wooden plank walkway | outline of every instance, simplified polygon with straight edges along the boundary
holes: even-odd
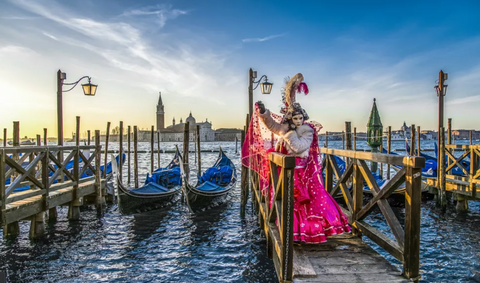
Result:
[[[44,208],[42,192],[43,190],[38,189],[22,191],[24,192],[12,193],[7,199],[4,212],[5,225],[16,221],[27,220],[32,216],[44,210],[67,204],[75,200],[73,190],[74,190],[73,186],[69,186],[65,187],[63,183],[56,184],[57,189],[55,189],[55,185],[51,187],[53,191],[49,191],[48,200],[48,207]],[[95,194],[95,180],[90,177],[88,181],[79,183],[76,195],[76,198],[80,198],[86,196]],[[106,184],[106,180],[102,178],[101,183],[102,188],[104,191]]]
[[[330,237],[326,243],[318,244],[295,244],[294,249],[293,282],[355,282],[409,282],[393,265],[360,239],[350,234],[345,235]]]

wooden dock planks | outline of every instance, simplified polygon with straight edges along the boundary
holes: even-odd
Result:
[[[360,239],[347,233],[346,235],[330,237],[326,243],[318,244],[308,244],[294,245],[294,273],[293,282],[303,283],[304,282],[408,282],[395,267]]]

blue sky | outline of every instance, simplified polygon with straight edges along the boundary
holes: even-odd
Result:
[[[480,4],[476,1],[257,1],[98,1],[7,0],[0,3],[0,91],[3,112],[0,116],[0,127],[11,129],[13,120],[21,121],[21,135],[34,136],[46,126],[53,137],[56,132],[56,70],[67,72],[68,83],[88,74],[99,87],[96,97],[85,97],[79,87],[63,95],[65,136],[74,131],[75,116],[82,116],[82,131],[98,129],[104,130],[108,120],[115,126],[122,119],[126,125],[137,125],[141,128],[148,128],[155,123],[155,107],[160,90],[165,104],[167,125],[175,117],[177,122],[191,111],[198,121],[211,120],[214,128],[229,127],[242,128],[248,108],[247,101],[248,68],[253,68],[260,75],[265,74],[274,85],[271,95],[261,95],[259,88],[255,91],[254,100],[262,100],[268,108],[278,112],[281,101],[280,91],[285,77],[301,71],[310,89],[310,95],[297,97],[313,120],[320,122],[326,131],[341,131],[348,120],[359,131],[364,131],[373,101],[376,97],[383,124],[398,129],[403,123],[420,125],[424,129],[437,129],[437,98],[433,87],[441,69],[449,73],[449,87],[445,102],[445,118],[452,118],[454,128],[478,129],[480,101]]]

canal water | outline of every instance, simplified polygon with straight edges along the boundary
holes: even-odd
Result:
[[[116,205],[108,205],[103,215],[99,217],[94,207],[82,207],[80,221],[72,222],[67,220],[67,207],[60,208],[57,222],[46,225],[46,236],[41,240],[31,242],[28,238],[29,222],[20,223],[21,235],[13,240],[0,239],[0,271],[7,272],[7,282],[278,282],[272,262],[266,255],[265,242],[249,202],[246,215],[243,220],[240,216],[240,185],[238,181],[230,201],[223,205],[194,214],[190,213],[184,203],[179,202],[166,209],[131,215],[122,215]],[[445,213],[436,208],[433,201],[422,202],[421,263],[422,282],[480,282],[480,208],[478,202],[470,202],[470,212],[457,214],[452,206]],[[202,143],[202,150],[217,150],[220,145],[240,170],[240,155],[235,153],[235,144],[231,142]],[[140,183],[144,180],[146,174],[149,170],[150,154],[139,154]],[[373,214],[368,221],[380,230],[389,231],[381,214]],[[216,160],[218,153],[202,152],[202,169],[204,170]],[[376,246],[371,245],[400,269],[402,265]],[[172,158],[173,154],[161,153],[162,167]],[[181,147],[181,143],[162,143],[162,149],[173,150],[176,144]],[[190,154],[192,176],[196,175],[194,155]],[[329,147],[341,148],[341,142],[329,141]],[[421,147],[433,149],[433,142],[424,141]],[[149,150],[149,143],[139,143],[139,150]],[[393,142],[393,148],[404,148],[404,142]],[[368,148],[364,142],[358,142],[358,148]],[[119,148],[113,142],[109,147],[114,150]],[[402,217],[403,209],[397,209],[398,216]]]

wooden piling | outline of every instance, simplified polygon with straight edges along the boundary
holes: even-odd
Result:
[[[352,139],[351,126],[351,122],[345,122],[345,138],[346,150],[352,150]]]
[[[198,177],[200,177],[202,173],[201,172],[201,155],[200,138],[200,126],[198,125],[196,125],[196,138],[198,153]]]
[[[44,128],[44,146],[47,146],[48,144],[47,129],[48,128]]]
[[[415,129],[415,125],[413,124],[411,125],[411,129],[410,146],[410,156],[415,156],[415,147],[416,149],[415,142],[415,135],[416,137]]]
[[[470,143],[468,144],[473,145],[473,130],[470,130],[469,133],[469,139]]]
[[[123,155],[123,121],[120,121],[119,124],[119,165],[118,167],[119,179],[122,180],[122,169],[124,160]]]
[[[243,217],[245,216],[245,210],[246,204],[248,200],[249,190],[249,169],[245,166],[244,166],[242,161],[241,178],[241,197],[240,216]],[[244,129],[242,132],[241,140],[242,148],[242,154],[241,159],[245,158],[244,153],[243,148],[245,145],[246,134],[248,131],[248,126],[250,121],[249,116],[247,113]]]
[[[100,130],[95,130],[95,167],[96,171],[95,176],[95,186],[96,196],[95,203],[97,210],[98,213],[101,213],[102,211],[103,206],[106,204],[105,197],[103,196],[101,184],[101,168],[100,170],[101,162],[101,155],[100,134]]]
[[[5,225],[4,230],[4,236],[13,238],[19,235],[20,231],[19,226],[19,222],[17,221]],[[13,135],[12,146],[16,147],[20,146],[20,126],[18,121],[14,121],[13,124]],[[14,153],[12,156],[15,161],[18,161],[19,157],[19,153]],[[13,181],[15,176],[11,176],[11,184]],[[5,165],[5,162],[1,163]]]
[[[37,146],[41,146],[41,135],[37,134],[36,137],[36,144]]]
[[[106,178],[107,172],[108,153],[109,137],[110,132],[110,128],[111,122],[107,122],[106,140],[105,141],[105,150],[104,163],[103,178]]]
[[[57,219],[57,212],[56,207],[55,207],[48,209],[48,220],[50,223],[54,223]],[[44,145],[47,146],[48,144],[48,135],[47,128],[44,128]],[[45,203],[48,204],[48,198],[46,198]],[[46,172],[47,176],[48,176],[48,167]],[[44,173],[42,170],[42,177]],[[47,190],[47,196],[48,194],[48,188]],[[46,205],[46,208],[48,208],[48,205]],[[48,158],[48,151],[47,153],[46,152]],[[47,184],[48,182],[48,177],[47,178]],[[47,185],[46,187],[48,187]]]
[[[437,174],[438,186],[438,197],[437,199],[438,203],[442,209],[445,209],[447,205],[446,193],[446,189],[445,160],[445,128],[441,126],[439,136],[438,164]]]
[[[356,151],[357,149],[357,138],[356,127],[354,127],[353,134],[353,150]]]
[[[134,178],[135,188],[137,188],[139,187],[138,170],[138,137],[137,126],[134,126],[134,130],[133,128],[134,134],[133,132],[134,138],[133,146],[134,148]]]
[[[238,139],[236,135],[235,138],[235,154],[238,154]]]
[[[3,147],[6,147],[7,145],[7,130],[8,129],[4,128],[3,135]]]
[[[421,152],[421,135],[420,126],[417,126],[417,156],[420,156]]]
[[[189,156],[189,122],[186,122],[185,125],[184,129],[183,146],[183,159],[185,172],[187,181],[189,180],[189,164],[188,160]]]
[[[325,136],[325,144],[324,144],[327,149],[328,147],[328,131],[326,131]]]
[[[158,129],[156,133],[157,135],[157,164],[158,168],[161,168],[160,149],[160,141],[161,135],[160,137],[160,132]]]
[[[150,159],[150,172],[152,172],[153,174],[154,168],[154,135],[154,127],[152,124],[151,129],[151,138],[150,143],[151,141],[150,147],[151,145],[150,152],[151,150]]]
[[[452,144],[452,118],[448,118],[447,127],[447,144]]]
[[[127,148],[128,146],[127,155],[127,169],[128,173],[127,180],[127,184],[130,184],[131,180],[131,128],[130,124],[127,128],[128,133],[127,134]]]
[[[29,236],[30,239],[37,239],[43,236],[44,234],[45,228],[44,224],[45,212],[47,206],[45,206],[43,210],[39,213],[31,217]],[[37,146],[41,146],[41,135],[37,134],[36,137],[36,144]],[[32,172],[32,177],[36,178],[35,177],[37,171],[41,169],[40,164],[38,164],[35,170],[35,172]],[[33,162],[33,155],[31,154],[29,158],[29,162]],[[30,188],[33,189],[35,188],[35,185],[31,185]],[[42,197],[43,199],[47,196],[46,195]]]
[[[388,130],[387,143],[387,154],[390,154],[391,152],[391,126],[388,126]],[[387,164],[387,179],[390,180],[390,164]]]
[[[87,145],[90,145],[91,143],[91,131],[89,130],[87,130]]]
[[[342,149],[345,150],[345,133],[343,130],[341,135],[342,139]]]
[[[75,221],[80,219],[80,207],[83,203],[82,199],[78,198],[77,195],[79,179],[79,161],[80,155],[79,157],[80,129],[80,117],[76,115],[76,125],[75,140],[76,146],[74,158],[73,171],[74,180],[71,181],[75,182],[72,193],[73,195],[73,200],[69,204],[68,216],[67,216],[69,220],[73,220]]]

